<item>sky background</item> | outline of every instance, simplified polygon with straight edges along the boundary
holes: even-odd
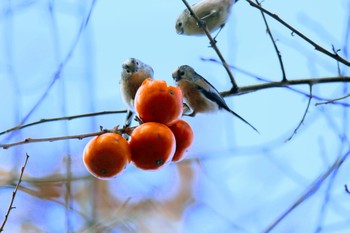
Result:
[[[313,99],[303,124],[291,141],[285,142],[300,122],[307,105],[309,89],[308,85],[292,86],[298,92],[284,88],[266,89],[239,96],[225,98],[227,104],[259,130],[259,135],[230,114],[224,111],[208,115],[200,114],[194,118],[183,117],[194,129],[195,140],[184,161],[153,172],[142,171],[132,165],[121,175],[111,181],[98,181],[87,173],[82,161],[82,152],[89,139],[27,144],[0,151],[0,222],[5,213],[27,152],[30,156],[22,185],[17,195],[5,232],[44,232],[160,232],[262,232],[300,198],[317,178],[326,172],[336,159],[349,152],[349,99],[341,100],[342,104],[314,105],[321,100]],[[227,73],[220,64],[203,60],[217,57],[205,36],[192,37],[175,34],[175,20],[185,7],[182,1],[140,0],[121,1],[105,0],[88,1],[46,0],[2,0],[0,6],[0,131],[16,126],[23,120],[27,123],[47,118],[110,110],[125,110],[119,91],[121,65],[127,58],[134,57],[153,67],[156,79],[166,80],[169,85],[175,85],[170,74],[180,65],[190,65],[222,92],[231,88]],[[277,57],[259,11],[242,0],[233,6],[231,17],[217,38],[219,48],[229,64],[239,86],[244,86],[263,83],[256,78],[280,82],[282,76]],[[346,0],[327,1],[323,0],[289,1],[265,0],[262,5],[327,50],[340,49],[339,55],[349,60],[350,1]],[[317,191],[280,222],[271,232],[349,232],[350,195],[344,191],[344,184],[350,185],[350,163],[346,160],[339,169],[317,185]],[[267,15],[268,22],[282,56],[287,78],[291,80],[310,78],[335,77],[339,75],[337,62],[316,50],[309,44]],[[32,138],[72,135],[99,131],[100,126],[111,128],[124,123],[125,114],[118,114],[47,123],[34,126],[12,133],[0,135],[0,144]],[[325,99],[333,99],[349,94],[349,85],[337,83],[313,85],[313,95]],[[349,75],[349,67],[339,65],[341,75]],[[67,190],[70,190],[70,210],[65,207]],[[64,182],[70,171],[73,178],[72,182]]]

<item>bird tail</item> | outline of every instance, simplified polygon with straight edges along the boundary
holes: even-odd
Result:
[[[228,111],[238,118],[244,122],[257,132],[259,134],[261,133],[252,125],[242,117],[230,109],[227,109]]]

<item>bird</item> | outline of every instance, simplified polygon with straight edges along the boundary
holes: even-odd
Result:
[[[190,66],[186,65],[182,65],[175,70],[172,74],[172,77],[176,83],[176,85],[181,89],[184,98],[189,107],[193,112],[187,116],[194,116],[198,113],[216,112],[221,109],[223,109],[229,112],[244,122],[257,132],[260,133],[256,128],[243,118],[239,115],[229,108],[225,101],[216,88],[200,75]]]
[[[120,90],[123,101],[127,108],[127,112],[126,121],[124,125],[126,127],[130,126],[132,118],[135,112],[134,105],[134,100],[136,93],[138,89],[141,85],[144,80],[148,78],[154,78],[154,72],[151,66],[144,63],[140,60],[135,58],[128,58],[123,62],[122,66],[121,77],[119,82],[120,86]]]
[[[205,23],[209,31],[212,32],[219,29],[219,33],[224,26],[231,12],[231,8],[234,3],[239,0],[203,0],[190,6],[195,14],[201,21],[200,23]],[[177,34],[190,35],[205,35],[203,29],[198,26],[198,23],[192,15],[190,11],[186,7],[182,12],[177,19],[175,27]]]

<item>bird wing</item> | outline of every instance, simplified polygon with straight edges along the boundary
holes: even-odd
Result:
[[[203,94],[209,99],[218,104],[219,108],[223,108],[231,113],[238,118],[244,122],[257,132],[259,133],[259,131],[252,125],[246,120],[242,117],[230,109],[227,105],[223,98],[214,86],[209,83],[206,79],[197,74],[197,75],[201,77],[202,78],[197,79],[195,82],[197,85],[198,90]]]
[[[219,108],[223,108],[227,110],[229,110],[229,108],[223,98],[215,87],[211,84],[204,78],[197,74],[197,75],[201,77],[196,80],[195,81],[196,84],[199,91],[206,97],[212,101],[218,104]]]

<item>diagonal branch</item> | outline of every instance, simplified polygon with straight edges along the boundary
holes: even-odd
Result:
[[[250,0],[246,0],[250,5],[262,11],[279,22],[286,27],[292,31],[292,32],[300,37],[313,46],[318,51],[342,63],[347,66],[350,66],[350,62],[340,56],[336,53],[335,54],[327,50],[316,43],[300,32],[296,29],[294,28],[283,20],[277,15],[265,9],[258,4],[257,4]]]
[[[199,27],[204,31],[210,42],[211,47],[214,49],[222,63],[222,64],[224,67],[229,76],[230,80],[232,84],[232,92],[236,93],[238,89],[239,89],[234,77],[226,61],[218,47],[217,47],[215,39],[212,37],[206,25],[207,24],[203,24],[202,20],[196,15],[189,4],[186,0],[182,0],[185,5],[191,14],[191,15],[196,21]]]
[[[317,192],[317,191],[321,186],[325,179],[327,179],[329,175],[339,169],[342,164],[347,158],[350,154],[350,149],[349,151],[335,161],[331,167],[317,178],[293,204],[285,211],[273,222],[262,232],[266,233],[269,232],[275,228],[281,221],[297,207]]]
[[[338,98],[334,99],[324,102],[316,103],[315,106],[321,105],[324,104],[328,104],[333,103],[340,100],[350,97],[350,93],[346,95]]]
[[[2,232],[6,223],[10,213],[12,209],[16,208],[12,206],[20,184],[21,183],[23,174],[29,158],[29,156],[30,155],[26,154],[26,158],[23,167],[22,165],[20,176],[16,186],[12,194],[12,197],[6,214],[2,224],[0,228],[0,232]]]
[[[0,135],[21,129],[31,126],[39,124],[48,122],[66,120],[70,120],[80,118],[95,116],[101,115],[114,114],[125,113],[128,111],[124,110],[117,110],[115,111],[105,111],[90,113],[75,115],[68,116],[62,117],[53,118],[41,119],[38,121],[32,122],[27,124],[21,125],[8,129],[4,131],[0,132]]]
[[[350,192],[348,186],[345,184],[344,186],[346,193],[350,194]]]
[[[304,113],[302,118],[298,125],[295,129],[291,136],[285,141],[290,141],[297,132],[299,128],[300,128],[304,121],[307,113],[309,109],[311,101],[313,97],[312,92],[312,86],[310,83],[309,88],[310,88],[309,91],[309,97],[308,101],[307,106]]]
[[[281,69],[282,73],[282,81],[287,81],[286,75],[282,58],[281,54],[278,48],[274,38],[272,34],[269,26],[266,19],[264,12],[261,9],[261,12],[266,28],[268,34],[273,44],[276,54],[277,54]],[[256,3],[260,6],[262,5],[256,0]]]

